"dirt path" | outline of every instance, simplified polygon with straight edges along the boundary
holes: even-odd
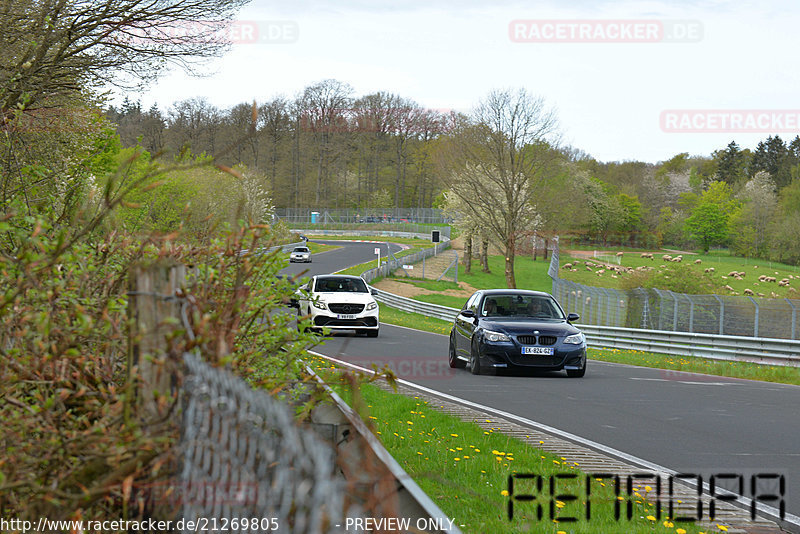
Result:
[[[385,279],[373,285],[377,288],[398,295],[410,298],[420,295],[431,294],[442,294],[452,296],[467,298],[477,290],[465,282],[459,282],[460,289],[451,289],[443,291],[434,291],[418,287],[412,284],[388,279]]]

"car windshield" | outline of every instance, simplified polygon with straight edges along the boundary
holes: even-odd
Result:
[[[347,292],[364,293],[368,292],[366,284],[362,279],[358,278],[331,277],[327,278],[317,278],[315,291],[320,292]]]
[[[305,247],[298,247],[294,248],[293,252],[298,253],[305,253],[309,252],[309,249]]]
[[[564,319],[563,313],[551,297],[532,295],[510,294],[492,294],[485,297],[481,309],[481,316],[488,317],[531,317],[541,319]]]

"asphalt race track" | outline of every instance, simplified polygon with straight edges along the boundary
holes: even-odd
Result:
[[[776,474],[785,476],[784,500],[788,519],[795,521],[800,514],[800,387],[590,361],[585,378],[569,380],[563,372],[524,376],[474,376],[464,369],[451,370],[447,364],[448,337],[384,324],[379,338],[373,339],[336,334],[314,350],[360,366],[389,365],[401,378],[437,391],[511,413],[570,433],[680,473],[702,475],[705,482],[713,475],[731,474],[743,476],[745,497],[752,498],[751,476]],[[374,257],[374,244],[358,243],[314,258],[314,273],[324,268],[331,272]],[[761,476],[756,490],[758,494],[778,493],[777,485]],[[800,533],[800,524],[783,523],[784,527]],[[779,501],[765,503],[777,508]]]

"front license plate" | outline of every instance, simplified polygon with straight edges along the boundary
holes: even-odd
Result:
[[[348,320],[356,319],[356,315],[352,314],[338,314],[337,317],[337,319],[341,319]]]
[[[522,354],[529,355],[545,355],[552,356],[554,353],[554,349],[546,347],[530,347],[526,346],[522,348]]]

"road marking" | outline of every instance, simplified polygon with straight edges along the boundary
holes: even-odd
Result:
[[[397,377],[396,382],[411,388],[417,389],[461,405],[491,413],[499,416],[562,438],[602,452],[630,463],[657,473],[662,473],[672,476],[679,474],[679,472],[600,443],[542,423],[501,410],[437,391]],[[366,373],[376,374],[374,371],[309,349],[308,353],[321,357],[338,364]],[[760,502],[756,504],[759,511],[768,516],[772,520],[779,520],[780,510]],[[794,525],[800,526],[800,516],[786,512],[783,520]],[[710,488],[707,483],[703,483],[704,491],[710,492]]]

